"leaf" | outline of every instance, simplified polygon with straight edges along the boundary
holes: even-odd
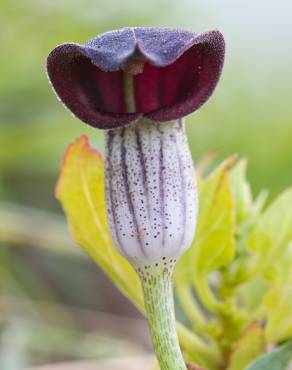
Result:
[[[267,315],[267,323],[265,331],[267,339],[269,343],[273,343],[281,341],[292,337],[292,275],[290,279],[284,284],[272,287],[266,294],[264,298],[264,306],[266,307]]]
[[[236,216],[238,224],[242,223],[248,216],[250,209],[252,205],[252,195],[251,191],[250,186],[246,179],[246,171],[247,159],[242,159],[237,162],[235,166],[231,170],[229,175],[230,177],[230,184],[232,192],[234,197],[236,209]]]
[[[250,325],[239,340],[231,356],[230,360],[229,365],[226,370],[243,370],[251,361],[255,359],[260,355],[264,353],[265,351],[266,344],[263,330],[259,323],[255,321],[256,322],[251,323]]]
[[[104,168],[103,161],[100,154],[89,146],[88,139],[86,136],[82,136],[68,147],[64,158],[60,176],[56,188],[56,196],[61,203],[68,220],[69,226],[74,239],[95,261],[112,280],[121,291],[139,307],[142,308],[143,304],[142,292],[139,279],[133,268],[116,250],[111,240],[106,220],[105,205],[104,182]]]
[[[230,190],[228,174],[228,169],[234,159],[231,158],[209,175],[204,181],[200,182],[199,194],[200,204],[199,216],[197,234],[192,247],[195,258],[195,270],[203,273],[207,273],[213,270],[220,268],[233,260],[235,248],[234,237],[234,227],[235,223],[234,214],[234,205],[232,195]]]
[[[262,304],[263,298],[266,292],[267,288],[267,282],[262,278],[263,277],[258,275],[252,279],[247,280],[244,284],[240,285],[237,291],[241,301],[245,306],[251,313],[253,312]]]
[[[277,263],[272,265],[273,266],[269,266],[269,275],[266,271],[265,277],[266,276],[270,275],[272,280],[277,284],[285,282],[292,278],[292,268],[291,270],[292,262],[292,241],[290,241],[287,248],[281,256],[277,259]]]
[[[199,216],[196,236],[192,245],[182,258],[177,267],[176,279],[191,279],[193,282],[197,291],[205,305],[211,310],[216,310],[216,301],[208,287],[208,274],[212,271],[224,266],[232,261],[234,257],[235,248],[234,233],[235,219],[233,198],[230,189],[228,175],[228,169],[233,162],[233,158],[230,158],[220,166],[205,179],[198,179],[199,193]]]
[[[292,359],[292,341],[290,341],[273,351],[260,357],[247,367],[245,370],[287,370],[289,363]]]
[[[254,223],[257,218],[262,210],[267,198],[267,192],[264,190],[260,192],[256,200],[253,200],[251,189],[249,184],[246,178],[246,172],[247,160],[244,158],[237,162],[229,172],[230,184],[234,199],[235,203],[236,215],[236,224],[239,225],[247,223],[249,226]]]
[[[279,196],[268,208],[260,218],[249,239],[248,243],[249,249],[257,256],[257,264],[262,271],[269,268],[287,249],[290,241],[292,240],[292,189],[289,189]]]

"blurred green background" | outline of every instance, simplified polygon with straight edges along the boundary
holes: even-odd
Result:
[[[272,197],[292,184],[292,109],[291,76],[292,54],[291,42],[292,26],[291,20],[292,4],[287,0],[232,1],[228,0],[150,0],[146,1],[82,0],[0,0],[1,47],[0,68],[0,331],[0,369],[7,370],[23,369],[35,364],[71,359],[96,358],[143,352],[149,348],[149,338],[144,332],[145,324],[134,309],[111,285],[102,274],[70,240],[62,213],[53,192],[65,146],[82,133],[88,134],[92,144],[103,150],[103,134],[86,126],[71,116],[57,100],[49,86],[45,71],[46,55],[58,44],[70,41],[83,42],[101,32],[125,26],[164,26],[188,28],[198,32],[214,28],[220,29],[225,36],[227,45],[226,63],[221,81],[212,99],[198,112],[187,118],[187,128],[193,156],[196,162],[209,152],[213,153],[217,162],[231,154],[245,156],[249,159],[248,176],[255,194],[262,188],[267,188]]]

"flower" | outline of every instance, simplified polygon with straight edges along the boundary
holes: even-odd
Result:
[[[156,28],[127,28],[99,35],[83,45],[73,43],[60,45],[52,51],[48,58],[48,75],[57,94],[66,106],[80,119],[97,128],[106,129],[105,181],[107,216],[113,240],[117,248],[136,268],[142,283],[145,306],[153,344],[161,370],[187,370],[180,350],[175,324],[171,277],[176,260],[190,244],[194,236],[197,218],[197,193],[194,168],[184,128],[183,117],[199,108],[212,94],[220,75],[224,58],[224,41],[220,31],[212,31],[198,35],[190,31]]]
[[[164,122],[181,118],[199,108],[211,95],[218,81],[224,61],[224,40],[222,34],[216,30],[199,34],[189,31],[164,28],[125,28],[119,30],[108,32],[93,38],[83,45],[72,43],[66,43],[55,48],[49,55],[47,65],[48,75],[58,96],[65,105],[81,120],[95,127],[102,129],[110,129],[124,126],[144,117],[154,122]],[[123,75],[125,71],[133,75],[135,110],[131,112],[127,112],[125,101]]]
[[[49,77],[56,92],[60,99],[77,117],[96,128],[105,129],[106,143],[106,173],[105,180],[108,221],[114,243],[120,252],[139,270],[156,266],[164,266],[173,267],[176,260],[190,244],[194,236],[196,226],[198,201],[193,165],[184,128],[183,116],[199,108],[209,97],[213,91],[220,76],[224,58],[224,38],[218,30],[197,34],[189,31],[158,28],[126,28],[105,33],[90,40],[84,45],[69,43],[58,46],[49,55],[47,65]]]

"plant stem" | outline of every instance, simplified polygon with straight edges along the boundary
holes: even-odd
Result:
[[[144,295],[145,305],[149,327],[153,345],[161,370],[186,370],[186,366],[180,349],[176,328],[176,324],[174,310],[171,273],[165,268],[163,271],[151,272],[146,276],[142,276],[141,279]]]

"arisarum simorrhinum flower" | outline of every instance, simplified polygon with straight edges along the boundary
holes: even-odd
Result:
[[[186,369],[179,347],[176,332],[172,297],[171,276],[176,260],[190,244],[194,236],[197,216],[197,194],[194,170],[185,132],[183,117],[199,108],[211,95],[219,79],[224,59],[224,38],[218,30],[197,34],[189,31],[158,28],[126,28],[105,33],[90,40],[84,45],[69,43],[58,46],[49,54],[47,67],[48,74],[56,93],[69,110],[84,122],[94,127],[105,130],[106,142],[106,174],[105,179],[107,215],[113,241],[118,249],[135,267],[141,279],[145,300],[145,305],[154,347],[162,370]]]

